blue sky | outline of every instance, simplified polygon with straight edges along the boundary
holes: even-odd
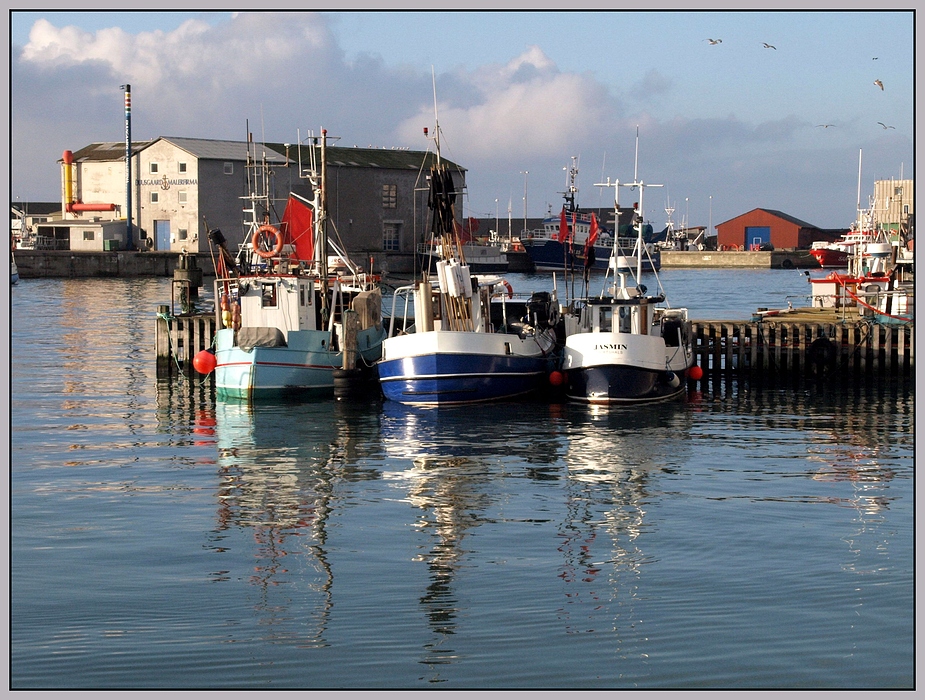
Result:
[[[430,147],[421,130],[434,122],[433,70],[445,156],[468,168],[465,215],[522,218],[525,184],[529,217],[559,209],[572,156],[579,157],[579,205],[605,205],[613,196],[592,185],[608,177],[626,182],[634,176],[635,133],[639,127],[639,178],[666,186],[646,196],[646,219],[662,226],[670,202],[676,223],[716,224],[757,207],[778,209],[823,228],[847,227],[856,216],[859,152],[863,152],[862,205],[876,180],[914,176],[914,19],[911,12],[688,12],[664,10],[643,12],[326,12],[322,13],[144,12],[12,12],[11,17],[11,194],[24,200],[56,200],[60,193],[60,154],[95,141],[120,141],[124,135],[121,83],[132,83],[134,139],[174,136],[243,139],[247,124],[257,138],[285,142],[321,125],[340,138],[338,146]]]

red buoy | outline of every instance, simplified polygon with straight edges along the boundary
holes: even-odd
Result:
[[[701,379],[703,375],[703,370],[697,365],[693,365],[688,371],[688,377],[693,380],[697,381]]]
[[[193,359],[193,366],[196,371],[203,375],[207,375],[215,369],[216,365],[216,357],[210,350],[203,350],[198,352],[197,352]]]
[[[561,386],[564,381],[564,374],[558,371],[552,371],[549,376],[549,381],[552,386]]]

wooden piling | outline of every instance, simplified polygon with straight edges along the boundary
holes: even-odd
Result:
[[[914,329],[911,325],[899,326],[883,325],[864,320],[848,324],[837,322],[822,323],[801,321],[722,322],[694,321],[692,327],[694,360],[704,372],[704,381],[722,376],[755,376],[785,378],[826,373],[847,378],[860,378],[872,375],[910,378],[914,367]]]

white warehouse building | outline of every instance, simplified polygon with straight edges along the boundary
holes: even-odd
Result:
[[[280,207],[277,216],[281,216],[290,191],[311,199],[306,179],[299,179],[299,158],[307,169],[311,146],[302,146],[174,137],[160,137],[151,141],[132,142],[131,195],[127,193],[124,142],[95,143],[62,155],[62,219],[57,233],[46,231],[44,236],[70,237],[70,249],[132,249],[200,253],[210,252],[209,230],[220,229],[232,247],[243,241],[245,196],[253,189],[247,178],[253,176],[252,159],[269,164],[272,173],[271,194]],[[364,260],[374,259],[377,270],[397,272],[412,270],[415,247],[424,240],[428,223],[426,175],[434,161],[434,153],[400,149],[327,147],[327,197],[329,221],[351,255]],[[457,192],[465,189],[465,170],[449,162]],[[129,242],[126,209],[130,201],[132,234]],[[74,227],[83,228],[83,235],[75,234]],[[122,221],[121,229],[110,222]],[[100,230],[99,240],[92,232]]]

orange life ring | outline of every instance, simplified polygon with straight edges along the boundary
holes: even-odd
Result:
[[[508,294],[508,298],[511,299],[513,298],[513,290],[511,284],[505,280],[501,283],[506,287]]]
[[[252,248],[257,255],[265,259],[270,259],[277,256],[281,253],[283,246],[283,238],[278,229],[273,226],[268,224],[263,224],[254,233],[252,239]],[[266,234],[275,236],[276,241],[272,250],[267,251],[261,246],[262,234]]]

